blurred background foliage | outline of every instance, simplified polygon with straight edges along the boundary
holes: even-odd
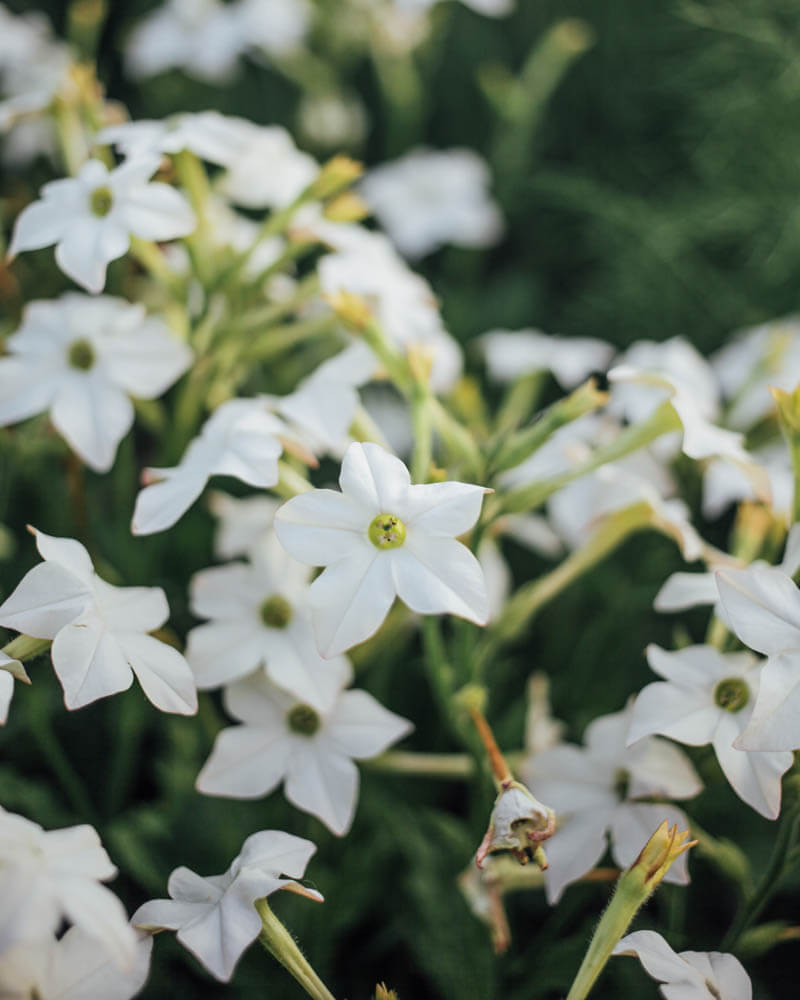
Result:
[[[333,90],[362,104],[368,128],[346,151],[376,165],[416,145],[473,147],[489,160],[506,220],[506,238],[490,252],[443,248],[419,265],[441,298],[449,329],[469,348],[469,340],[489,328],[536,326],[552,333],[605,338],[623,348],[636,339],[684,336],[708,354],[736,329],[794,311],[800,254],[800,24],[795,0],[568,0],[521,0],[510,17],[489,20],[453,1],[434,7],[430,36],[409,56],[378,55],[348,21],[346,0],[322,0],[309,54],[277,66],[244,61],[231,84],[210,86],[174,71],[136,84],[125,77],[120,52],[126,34],[153,3],[113,0],[99,40],[99,76],[135,119],[209,108],[289,127],[301,144],[322,158],[335,150],[305,137],[297,122],[303,98]],[[514,945],[499,959],[454,884],[484,833],[492,796],[490,784],[399,778],[363,766],[361,798],[353,830],[343,841],[287,805],[279,793],[253,803],[202,798],[192,785],[222,719],[217,698],[204,694],[199,719],[170,718],[154,711],[137,691],[65,714],[57,682],[43,660],[31,668],[36,684],[18,695],[0,740],[0,802],[48,826],[93,821],[122,873],[115,885],[129,908],[165,892],[167,874],[180,863],[207,874],[224,870],[249,832],[275,826],[312,839],[320,846],[308,874],[328,900],[318,907],[294,897],[274,904],[337,997],[368,998],[376,981],[385,980],[405,1000],[552,1000],[565,994],[608,895],[607,885],[573,885],[555,910],[535,891],[508,898]],[[652,677],[641,653],[648,642],[672,643],[674,619],[652,613],[652,596],[681,560],[669,541],[639,536],[545,610],[494,671],[490,714],[504,748],[521,746],[525,681],[534,668],[550,674],[554,711],[576,740],[593,717],[619,708]],[[133,540],[126,531],[140,463],[130,437],[107,478],[86,472],[87,522],[102,573],[116,582],[165,586],[179,636],[191,626],[185,587],[190,573],[211,563],[211,518],[199,507],[163,536]],[[16,525],[28,520],[54,534],[75,534],[75,466],[25,448],[24,429],[12,445],[0,435],[2,521]],[[636,925],[665,931],[675,948],[716,949],[733,913],[734,892],[699,850],[694,852],[689,889],[664,886]],[[147,997],[296,998],[301,990],[254,945],[228,988],[211,981],[168,934],[158,939]],[[454,750],[429,699],[416,641],[408,634],[364,661],[358,681],[416,725],[410,749]],[[709,787],[686,811],[708,831],[741,844],[757,871],[764,865],[775,827],[742,805],[721,781],[710,750],[691,752]],[[760,1000],[796,995],[796,944],[785,944],[761,959],[745,959]],[[613,960],[596,991],[597,998],[656,997],[657,989],[633,960]],[[2,597],[36,559],[30,539],[3,540]],[[70,32],[69,4],[12,2],[11,10],[45,9],[60,35]],[[763,919],[797,919],[797,884],[777,895]],[[511,544],[507,551],[519,582],[547,568]],[[703,526],[707,538],[724,545],[729,524]],[[703,616],[684,619],[693,641],[703,640]],[[47,179],[48,167],[38,163],[16,186]]]

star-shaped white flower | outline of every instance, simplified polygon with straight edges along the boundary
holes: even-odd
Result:
[[[753,564],[745,570],[724,570],[716,574],[719,592],[727,623],[746,646],[768,656],[762,671],[760,689],[749,724],[737,740],[737,747],[749,750],[792,750],[800,748],[800,592],[792,579],[782,568]]]
[[[198,707],[192,673],[181,653],[148,633],[164,625],[170,611],[162,588],[116,587],[96,575],[85,547],[76,540],[52,537],[34,530],[37,547],[44,561],[30,570],[0,608],[0,625],[31,636],[53,640],[51,652],[54,669],[63,688],[66,708],[75,709],[128,688],[136,676],[147,698],[160,710],[182,714],[193,714]]]
[[[21,816],[0,810],[0,953],[16,945],[46,937],[55,932],[65,918],[100,944],[121,969],[130,969],[136,958],[136,936],[128,923],[124,908],[114,893],[100,883],[113,878],[117,872],[93,827],[84,825],[49,831]]]
[[[621,868],[632,864],[648,839],[664,820],[685,830],[690,826],[686,816],[675,806],[650,802],[653,797],[676,799],[694,797],[703,787],[688,758],[675,745],[657,737],[648,737],[630,748],[625,745],[632,709],[598,718],[587,727],[582,748],[564,743],[531,756],[523,772],[525,783],[556,812],[556,832],[546,845],[549,867],[544,875],[549,902],[557,903],[566,885],[580,878],[602,858],[610,835],[612,857]],[[685,854],[681,856],[665,876],[667,881],[688,883]]]
[[[323,711],[331,706],[342,687],[351,681],[351,666],[344,656],[324,661],[318,653],[311,630],[311,614],[308,606],[309,568],[291,559],[272,534],[252,553],[250,563],[234,563],[201,571],[192,578],[190,605],[195,616],[212,620],[191,630],[187,638],[186,656],[200,689],[214,688],[243,678],[262,667],[271,680],[314,708]]]
[[[668,1000],[752,1000],[752,985],[746,972],[736,957],[727,953],[686,951],[676,954],[662,936],[653,931],[637,931],[622,938],[615,947],[612,954],[637,956],[648,974],[662,984],[659,992]]]
[[[488,619],[488,599],[482,571],[474,555],[455,538],[472,528],[479,515],[484,487],[456,482],[411,485],[407,466],[376,444],[352,443],[345,454],[339,480],[342,492],[316,489],[289,500],[275,515],[275,529],[282,544],[293,557],[306,564],[327,567],[310,587],[314,632],[322,656],[333,657],[376,633],[397,596],[419,614],[451,613],[483,625]]]
[[[494,379],[504,382],[513,381],[523,375],[539,371],[551,371],[563,389],[573,389],[595,371],[605,371],[614,353],[614,347],[600,339],[552,336],[531,328],[517,331],[497,330],[484,334],[480,339],[484,352],[489,373]]]
[[[173,337],[163,320],[146,314],[144,307],[118,298],[69,293],[54,301],[34,301],[26,306],[21,327],[6,341],[7,355],[0,359],[0,425],[11,424],[48,410],[53,424],[75,451],[93,470],[104,473],[112,467],[118,445],[134,422],[134,408],[130,397],[151,399],[161,395],[192,363],[192,351]]]
[[[88,160],[75,177],[52,181],[42,188],[42,199],[26,207],[16,221],[9,251],[11,258],[21,251],[37,249],[56,244],[56,262],[63,272],[90,292],[97,293],[104,288],[107,264],[128,252],[131,235],[147,240],[165,241],[188,235],[195,230],[196,220],[188,203],[178,191],[166,184],[148,182],[160,165],[160,156],[143,156],[128,160],[111,171],[99,160]]]
[[[735,749],[733,745],[749,723],[759,692],[761,662],[749,653],[722,653],[708,645],[691,646],[670,653],[651,644],[647,650],[648,663],[665,681],[647,685],[638,695],[634,704],[628,741],[633,743],[643,737],[657,733],[688,745],[698,746],[711,743],[724,774],[737,794],[755,810],[770,819],[776,818],[780,810],[781,777],[793,762],[792,752],[751,752]]]
[[[204,425],[199,436],[190,443],[179,464],[170,468],[152,468],[145,470],[144,479],[150,483],[137,496],[131,528],[133,534],[142,535],[161,531],[173,525],[201,494],[211,475],[230,475],[254,487],[267,488],[276,485],[279,477],[277,461],[283,449],[281,437],[286,436],[287,426],[269,410],[263,399],[232,399],[218,407]]]
[[[314,843],[281,831],[269,830],[256,833],[247,838],[240,853],[222,875],[203,877],[185,867],[174,869],[167,884],[170,898],[147,901],[132,915],[132,925],[154,931],[168,929],[177,931],[177,939],[218,979],[225,982],[230,980],[240,956],[261,931],[262,921],[253,903],[280,889],[286,889],[319,901],[322,895],[293,881],[302,877],[309,860],[316,850]]]
[[[361,690],[340,691],[333,706],[321,713],[270,682],[262,672],[225,688],[225,709],[243,724],[221,730],[211,754],[200,773],[195,786],[201,793],[236,798],[257,798],[268,794],[283,780],[286,797],[293,805],[318,817],[333,832],[342,836],[350,829],[358,796],[359,772],[352,760],[374,757],[412,730],[411,722],[383,708],[371,695]]]

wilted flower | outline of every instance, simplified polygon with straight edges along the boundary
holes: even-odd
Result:
[[[552,810],[538,801],[526,787],[517,781],[507,780],[500,789],[491,815],[489,827],[476,854],[476,864],[480,869],[488,853],[507,849],[520,864],[525,864],[530,860],[529,851],[533,851],[533,857],[542,869],[547,867],[546,859],[537,851],[540,844],[552,836],[555,829],[555,816]]]

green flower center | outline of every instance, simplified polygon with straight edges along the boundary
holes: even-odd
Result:
[[[288,713],[286,719],[289,729],[293,732],[309,737],[315,734],[319,728],[321,723],[319,714],[311,707],[305,704],[296,704]]]
[[[622,802],[627,799],[630,786],[631,778],[630,772],[624,768],[619,768],[614,775],[614,782],[613,786],[615,792],[619,797]]]
[[[101,218],[106,216],[110,212],[113,202],[113,192],[109,186],[101,186],[92,191],[90,197],[90,208],[92,213],[96,216]]]
[[[373,545],[380,549],[394,549],[403,545],[406,538],[406,528],[402,521],[394,515],[386,513],[380,513],[370,524],[368,530],[368,536]]]
[[[281,629],[287,627],[292,618],[292,608],[289,602],[284,598],[278,595],[273,595],[265,600],[261,605],[260,610],[260,616],[263,623],[266,627]]]
[[[79,370],[86,371],[92,368],[95,362],[95,352],[89,341],[84,338],[71,342],[68,352],[68,362],[71,367]]]
[[[714,700],[716,705],[730,712],[734,713],[739,711],[746,706],[750,698],[750,692],[747,684],[742,678],[728,678],[719,682],[714,689]]]

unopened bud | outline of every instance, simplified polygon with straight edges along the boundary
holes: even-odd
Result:
[[[324,217],[332,222],[343,223],[352,223],[361,221],[370,214],[370,209],[363,199],[353,192],[347,191],[329,201],[326,205],[323,212]]]
[[[337,155],[323,165],[317,178],[313,181],[308,190],[310,200],[325,200],[338,194],[361,176],[364,165],[344,155]]]

